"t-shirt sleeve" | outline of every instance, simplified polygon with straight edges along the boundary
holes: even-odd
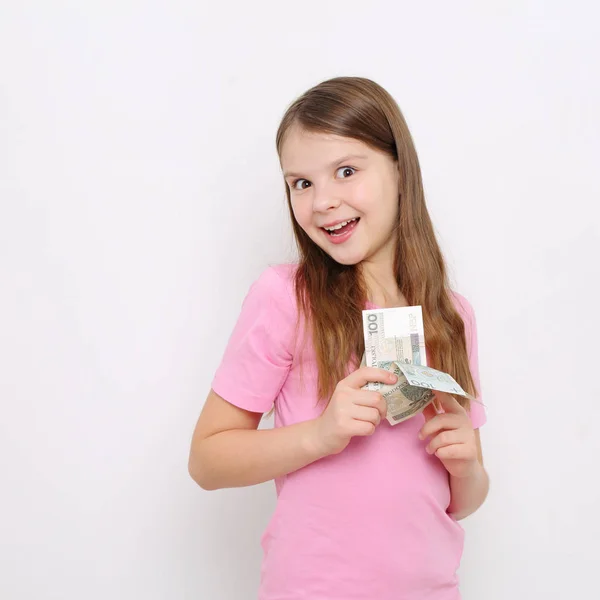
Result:
[[[470,416],[473,428],[477,429],[481,426],[486,423],[487,419],[485,408],[482,404],[480,381],[478,348],[477,325],[475,313],[470,303],[461,295],[455,293],[465,327],[465,332],[470,371],[477,390],[476,398],[479,402],[470,402]]]
[[[263,413],[269,411],[278,395],[289,372],[292,362],[291,342],[295,324],[293,307],[290,293],[285,278],[270,266],[252,283],[242,304],[240,314],[231,334],[221,361],[215,373],[211,387],[216,393],[235,406],[249,411]]]

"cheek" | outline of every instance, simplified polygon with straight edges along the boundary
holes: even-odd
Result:
[[[307,208],[307,202],[297,201],[296,199],[292,199],[291,202],[292,211],[295,219],[302,228],[306,228],[310,220],[310,212]]]
[[[370,210],[375,218],[379,218],[387,221],[396,214],[398,207],[398,191],[391,181],[384,176],[381,177],[372,179],[365,183],[361,182],[360,189],[356,192],[361,196],[357,196],[366,210]]]
[[[380,186],[375,182],[367,180],[356,183],[351,189],[347,198],[347,202],[360,211],[366,214],[371,213],[370,217],[376,217],[380,211],[378,210],[381,206],[381,197],[382,191]]]

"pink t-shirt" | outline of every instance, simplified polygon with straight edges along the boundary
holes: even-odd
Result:
[[[259,600],[456,600],[460,597],[456,572],[463,552],[463,528],[446,512],[450,501],[449,476],[438,458],[425,452],[426,442],[417,438],[425,418],[420,414],[393,427],[384,420],[371,437],[355,437],[343,452],[317,461],[276,481],[277,506],[262,539],[263,557]],[[297,351],[295,329],[297,311],[292,280],[296,264],[284,264],[266,268],[250,289],[211,386],[215,392],[234,405],[253,412],[268,412],[275,404],[275,427],[284,426],[320,416],[324,406],[316,404],[316,359],[310,340],[301,354]],[[471,372],[479,389],[476,325],[473,310],[465,298],[453,292],[456,305],[465,323]],[[475,429],[487,420],[482,405],[473,402],[470,416]],[[299,360],[304,361],[303,388],[299,385]]]

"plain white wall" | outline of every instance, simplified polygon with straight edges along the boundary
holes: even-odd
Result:
[[[600,536],[598,462],[598,310],[600,107],[598,9],[594,2],[375,2],[213,3],[185,2],[4,2],[0,9],[0,402],[0,599],[254,599],[261,556],[258,540],[276,500],[273,485],[205,493],[187,475],[190,435],[248,287],[266,265],[293,258],[293,247],[274,143],[275,130],[287,105],[308,87],[336,75],[362,75],[378,81],[396,97],[411,129],[421,161],[429,206],[457,289],[470,299],[478,315],[482,385],[489,419],[481,434],[493,490],[484,508],[463,523],[468,533],[461,574],[465,600],[592,597],[596,591]]]

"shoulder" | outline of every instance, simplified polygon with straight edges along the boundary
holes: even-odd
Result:
[[[294,279],[298,267],[298,263],[282,263],[270,265],[263,270],[259,277],[259,279],[272,286],[279,291],[288,291],[293,288]]]
[[[284,265],[275,265],[264,268],[252,282],[243,301],[241,310],[230,337],[220,364],[213,379],[212,389],[230,403],[250,411],[265,412],[269,410],[279,393],[293,362],[295,349],[294,344],[295,310],[290,291],[293,280],[291,267]]]
[[[477,343],[477,328],[475,312],[471,303],[465,296],[453,290],[449,290],[450,296],[456,309],[463,320],[468,354],[470,357],[474,348],[476,351]]]
[[[282,263],[278,264],[270,265],[264,269],[252,283],[250,289],[266,298],[277,301],[288,302],[294,297],[294,280],[297,264]]]
[[[297,310],[294,287],[294,280],[297,264],[282,263],[271,265],[263,269],[251,284],[244,301],[245,309],[252,311],[260,311],[270,315],[274,321],[286,321],[291,322],[296,318]]]
[[[471,325],[474,320],[474,310],[471,304],[467,298],[461,294],[454,290],[450,289],[449,292],[450,297],[456,309],[459,313],[465,322],[466,327]]]

